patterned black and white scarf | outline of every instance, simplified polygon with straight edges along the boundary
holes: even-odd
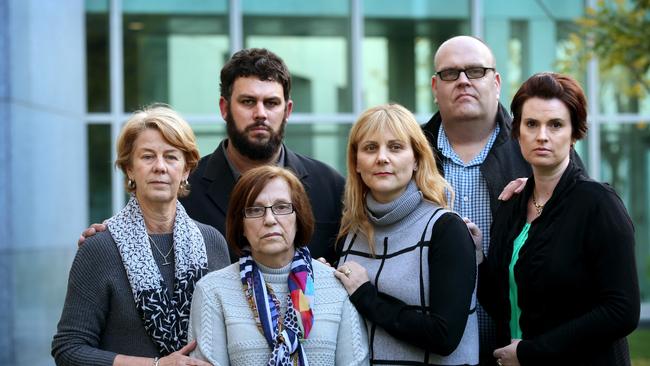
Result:
[[[176,214],[173,229],[173,237],[175,260],[175,273],[173,297],[169,298],[167,288],[154,258],[140,206],[133,194],[127,205],[118,213],[107,221],[107,227],[118,248],[129,280],[137,309],[143,320],[145,328],[163,356],[181,349],[186,343],[192,294],[196,283],[207,271],[207,257],[205,245],[201,232],[178,201],[176,207]]]

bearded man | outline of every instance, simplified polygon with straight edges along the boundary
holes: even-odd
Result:
[[[189,177],[191,192],[189,196],[181,200],[190,217],[200,222],[213,226],[225,235],[225,220],[230,194],[241,174],[255,167],[267,164],[282,166],[291,169],[303,183],[308,194],[316,221],[314,234],[308,246],[313,258],[323,257],[331,263],[335,258],[334,244],[339,225],[342,208],[341,204],[344,185],[344,178],[328,165],[292,151],[283,144],[284,131],[294,103],[290,98],[291,76],[283,60],[269,50],[252,48],[242,50],[234,54],[221,70],[220,79],[220,112],[226,122],[228,138],[223,140],[213,152],[201,159],[197,168]]]

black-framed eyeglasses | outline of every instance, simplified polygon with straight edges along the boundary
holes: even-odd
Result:
[[[468,79],[478,79],[484,77],[487,71],[490,70],[495,71],[495,68],[489,67],[472,67],[465,69],[447,69],[436,72],[436,74],[441,80],[446,81],[454,81],[459,78],[461,71],[465,74]]]
[[[244,208],[243,212],[246,218],[258,218],[263,217],[266,213],[266,209],[271,209],[271,212],[275,215],[286,215],[290,214],[294,212],[294,207],[292,203],[277,203],[271,206],[252,206]]]

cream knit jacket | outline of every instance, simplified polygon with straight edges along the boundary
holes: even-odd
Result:
[[[194,294],[190,319],[189,334],[190,341],[195,338],[199,343],[191,356],[210,362],[215,366],[233,365],[238,366],[266,365],[270,356],[271,349],[256,324],[243,291],[239,271],[239,264],[236,263],[219,271],[208,274],[199,281]],[[341,365],[351,366],[358,365],[368,365],[368,342],[364,322],[349,300],[346,291],[333,274],[333,269],[315,260],[312,261],[314,273],[315,303],[313,310],[315,321],[308,339],[302,342],[310,366]],[[258,264],[266,282],[270,285],[281,303],[282,314],[286,313],[288,289],[287,280],[291,264],[279,269],[272,269]]]

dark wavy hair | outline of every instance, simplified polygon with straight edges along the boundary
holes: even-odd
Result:
[[[285,100],[289,100],[291,85],[291,77],[287,67],[283,60],[278,56],[267,49],[255,48],[241,50],[235,53],[222,69],[220,75],[220,93],[222,97],[229,101],[232,94],[233,86],[237,78],[254,76],[259,78],[259,80],[279,82],[282,86]]]
[[[583,138],[587,131],[587,102],[583,90],[577,81],[570,76],[551,72],[544,72],[533,75],[523,83],[513,98],[510,108],[513,115],[512,134],[512,138],[518,138],[520,133],[521,116],[524,103],[529,99],[535,97],[547,100],[556,98],[564,103],[570,113],[572,129],[572,139],[579,140]]]

